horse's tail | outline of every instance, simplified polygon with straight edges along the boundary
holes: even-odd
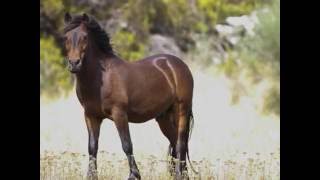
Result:
[[[192,132],[194,124],[194,119],[192,109],[191,109],[189,113],[188,129],[188,138],[186,152],[188,160],[189,163],[192,170],[195,174],[198,174],[198,172],[194,169],[190,160],[189,153],[189,148],[188,143],[191,137]]]

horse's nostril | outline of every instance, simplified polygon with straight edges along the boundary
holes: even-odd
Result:
[[[80,63],[80,60],[77,60],[77,62],[76,60],[74,64],[77,65]]]
[[[74,61],[69,61],[71,65],[76,66],[76,65],[80,64],[80,60],[72,60]]]

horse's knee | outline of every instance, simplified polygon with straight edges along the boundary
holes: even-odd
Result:
[[[126,155],[132,155],[133,151],[132,149],[132,145],[131,141],[127,140],[123,140],[122,144],[122,148]]]
[[[89,140],[89,148],[88,146],[89,155],[96,156],[98,148],[98,144],[97,140]]]

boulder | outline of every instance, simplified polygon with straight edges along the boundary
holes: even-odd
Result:
[[[153,34],[155,35],[151,35],[149,40],[148,55],[152,55],[160,53],[166,53],[174,55],[179,57],[180,56],[182,55],[181,51],[175,42],[172,38],[157,34]]]
[[[258,21],[255,10],[249,15],[245,15],[237,17],[230,17],[226,18],[225,24],[220,24],[216,25],[215,30],[219,38],[226,41],[227,42],[223,42],[231,45],[231,47],[237,44],[242,37],[246,34],[252,36],[254,35],[254,29],[255,25]]]

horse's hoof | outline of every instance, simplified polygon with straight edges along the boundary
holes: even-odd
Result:
[[[97,173],[93,172],[88,172],[87,174],[87,178],[85,179],[90,180],[98,180],[98,176]]]
[[[130,180],[140,180],[140,178],[138,177],[133,176],[129,175],[131,176],[127,179]]]
[[[98,177],[96,176],[87,176],[87,180],[98,180]]]
[[[87,176],[87,180],[98,180],[98,177],[96,176]]]
[[[174,180],[189,180],[189,176],[188,175],[184,175],[178,174],[180,175],[175,175]]]
[[[139,173],[137,172],[139,171],[132,171],[130,174],[129,178],[127,179],[130,180],[141,180],[141,177]]]
[[[141,178],[139,177],[133,176],[135,175],[129,175],[131,176],[127,179],[130,180],[141,180]]]

